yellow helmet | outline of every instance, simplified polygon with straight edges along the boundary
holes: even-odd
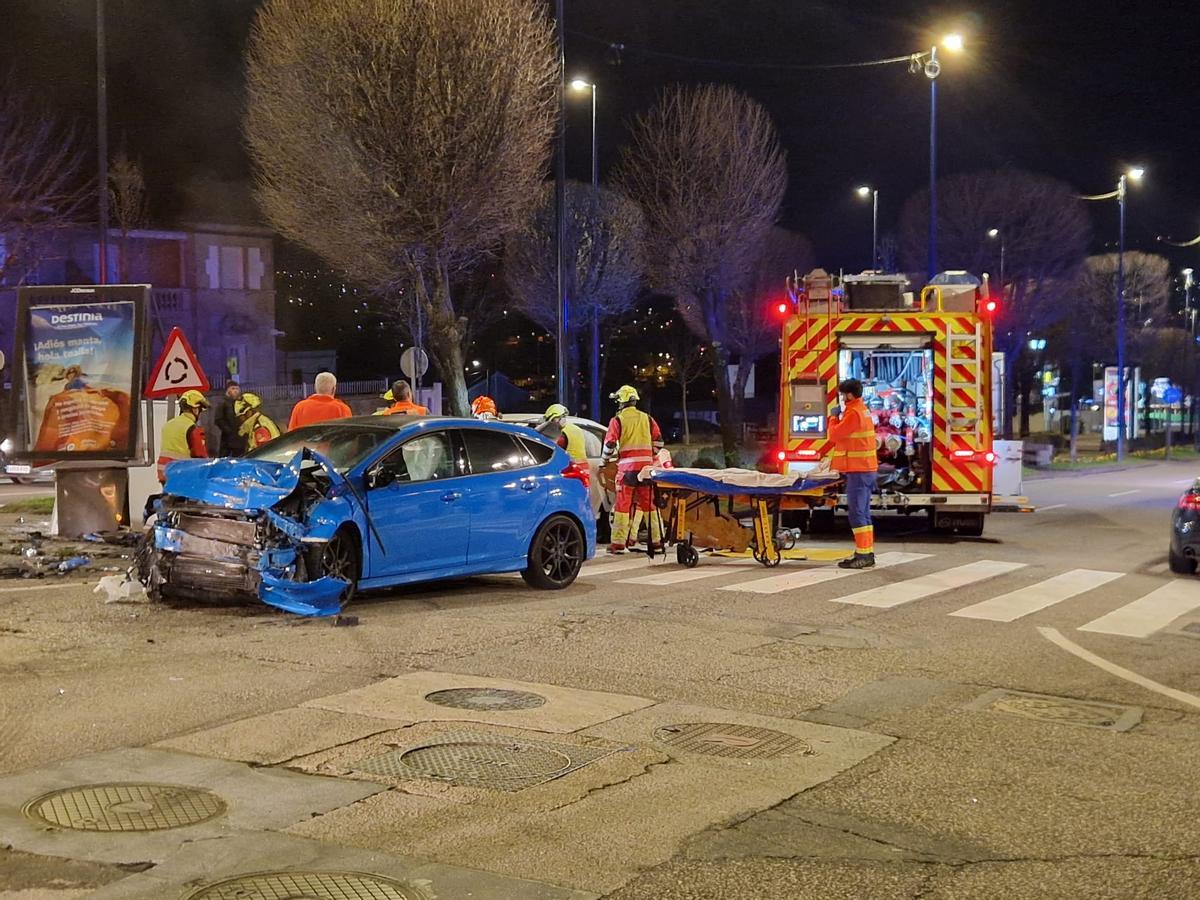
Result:
[[[615,399],[620,403],[627,403],[639,401],[640,397],[636,389],[630,385],[622,385],[617,391],[610,395],[610,399]]]
[[[262,400],[258,395],[250,392],[246,392],[236,401],[234,407],[236,415],[241,416],[258,409],[262,406]]]
[[[193,389],[185,392],[179,397],[179,402],[184,405],[194,408],[206,408],[210,406],[209,402],[200,391]]]
[[[567,416],[570,412],[564,405],[556,403],[548,407],[544,414],[544,420],[548,421]]]

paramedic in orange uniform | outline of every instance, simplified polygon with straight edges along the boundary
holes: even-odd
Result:
[[[832,465],[834,469],[846,476],[846,492],[849,518],[855,542],[855,555],[839,562],[841,569],[865,569],[875,566],[873,528],[870,511],[871,497],[875,490],[878,466],[875,429],[872,418],[862,398],[863,386],[858,379],[846,379],[837,386],[842,406],[842,414],[831,416],[829,423],[829,436],[834,445]]]

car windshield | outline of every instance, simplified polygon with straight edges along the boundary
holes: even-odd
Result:
[[[301,428],[285,434],[247,454],[247,458],[272,462],[288,462],[303,448],[313,449],[328,459],[337,471],[345,473],[365,458],[374,450],[395,436],[396,432],[389,429],[367,426],[358,426],[328,422]]]

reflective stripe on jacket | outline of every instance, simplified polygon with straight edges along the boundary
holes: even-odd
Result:
[[[841,473],[856,472],[873,472],[878,470],[878,463],[875,426],[863,400],[856,398],[847,403],[843,415],[829,419],[829,436],[834,444],[832,467]]]
[[[638,470],[654,463],[654,453],[663,446],[660,428],[652,417],[631,406],[622,409],[611,421],[606,435],[604,457],[608,459],[617,458],[619,471]]]

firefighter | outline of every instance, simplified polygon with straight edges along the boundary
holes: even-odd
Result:
[[[485,421],[490,420],[498,420],[500,416],[498,409],[493,399],[485,395],[481,395],[471,402],[471,411],[474,418]]]
[[[208,458],[204,429],[198,425],[202,412],[211,405],[199,390],[188,390],[179,397],[180,413],[165,423],[161,433],[159,454],[157,460],[157,473],[160,483],[165,484],[167,466],[177,459]]]
[[[539,433],[553,440],[566,451],[573,461],[582,462],[587,461],[585,434],[579,426],[565,420],[570,411],[563,405],[556,403],[548,407],[544,414],[543,421],[535,428]]]
[[[617,461],[617,498],[609,554],[623,553],[632,539],[636,539],[642,513],[649,513],[649,549],[652,554],[661,548],[662,520],[653,506],[651,487],[637,479],[638,473],[645,467],[653,465],[656,453],[664,447],[660,427],[652,417],[636,408],[640,395],[631,385],[624,385],[609,397],[618,401],[618,414],[611,420],[606,434],[602,457],[605,462]],[[630,515],[636,507],[637,515]]]
[[[858,379],[845,379],[837,387],[842,406],[842,413],[829,418],[829,437],[834,444],[832,467],[845,476],[849,518],[855,542],[855,555],[839,562],[839,567],[847,569],[867,569],[875,565],[873,528],[870,511],[871,497],[875,490],[878,465],[875,431],[871,416],[862,398],[863,386]]]
[[[390,390],[383,395],[383,399],[392,401],[392,405],[385,409],[379,414],[388,415],[393,415],[397,414],[425,416],[429,415],[429,410],[425,407],[414,402],[411,387],[408,382],[402,379],[397,379],[393,384]]]
[[[277,426],[262,410],[262,400],[256,393],[244,392],[235,404],[235,409],[241,422],[239,432],[246,437],[249,452],[279,436],[281,432]]]

